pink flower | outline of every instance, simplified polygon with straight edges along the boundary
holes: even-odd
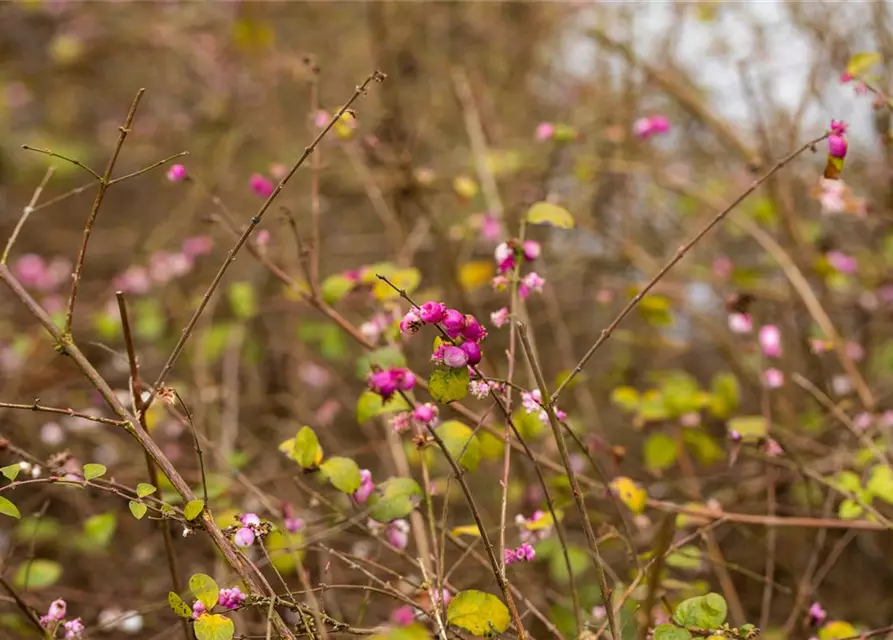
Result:
[[[62,625],[65,631],[64,640],[80,640],[83,636],[85,628],[80,618],[76,618],[66,622]]]
[[[415,619],[415,615],[413,607],[410,605],[405,605],[394,610],[391,615],[391,621],[398,626],[407,626],[413,623]]]
[[[480,342],[486,338],[487,334],[486,330],[472,314],[465,314],[465,325],[462,331],[462,336],[467,340],[474,342]]]
[[[431,403],[425,403],[415,407],[412,416],[415,421],[421,424],[430,424],[438,417],[438,410],[437,406]]]
[[[670,128],[669,120],[664,116],[657,115],[648,117],[639,118],[634,124],[634,133],[638,138],[646,139],[654,135],[668,132]]]
[[[242,527],[234,534],[234,543],[237,547],[244,548],[250,547],[255,542],[255,532],[249,527]]]
[[[522,299],[524,299],[528,297],[531,291],[541,293],[546,280],[534,272],[526,274],[521,280],[521,284],[519,286],[519,294]]]
[[[260,525],[261,523],[260,517],[253,513],[248,513],[242,515],[240,519],[241,524],[247,527],[255,527]]]
[[[845,344],[845,349],[848,356],[854,361],[858,362],[864,359],[865,355],[865,350],[860,344],[856,342],[850,341]]]
[[[180,164],[173,164],[168,170],[166,175],[168,180],[172,182],[179,182],[185,179],[187,175],[186,169],[184,165]]]
[[[213,246],[213,240],[208,236],[193,236],[185,239],[182,246],[182,253],[190,258],[194,258],[211,253]]]
[[[263,247],[269,244],[270,238],[271,237],[270,232],[266,229],[260,229],[255,236],[255,244],[260,247]]]
[[[65,617],[67,609],[67,605],[65,601],[61,599],[57,599],[50,604],[46,616],[49,620],[56,621],[60,621]]]
[[[220,589],[218,596],[218,605],[230,610],[238,608],[247,599],[247,595],[241,592],[238,587],[234,587],[231,589]]]
[[[360,486],[353,494],[354,500],[360,505],[365,504],[369,497],[375,489],[375,485],[372,480],[371,473],[367,468],[360,471],[361,482]]]
[[[772,389],[780,388],[784,383],[784,374],[779,370],[775,368],[771,368],[764,371],[763,378],[764,383],[767,388]]]
[[[850,82],[854,79],[854,77],[851,73],[847,72],[844,72],[840,75],[839,80],[841,84],[846,84]]]
[[[481,361],[482,355],[480,347],[476,342],[466,341],[461,344],[459,348],[467,355],[467,364],[472,366],[476,365]]]
[[[552,138],[555,132],[555,128],[553,124],[547,122],[543,122],[536,127],[535,134],[535,139],[540,142],[548,140]]]
[[[191,258],[183,253],[172,253],[164,251],[158,251],[150,257],[149,271],[149,275],[152,280],[159,284],[165,284],[176,278],[187,274],[193,268],[193,262]]]
[[[818,602],[814,602],[809,608],[808,615],[811,623],[815,625],[819,625],[823,623],[827,616],[827,613]]]
[[[399,325],[401,333],[405,335],[411,335],[416,333],[422,327],[422,321],[418,314],[414,310],[410,310],[403,317]]]
[[[409,525],[406,520],[398,519],[390,523],[386,532],[386,540],[395,548],[403,550],[408,546],[408,539]]]
[[[41,256],[32,253],[21,256],[17,261],[13,270],[16,277],[24,287],[32,287],[41,290],[49,290],[51,287],[51,280],[47,272],[47,266]]]
[[[840,273],[850,274],[856,272],[858,265],[856,259],[839,251],[831,251],[826,254],[826,258],[830,266]]]
[[[458,311],[453,309],[449,309],[445,313],[442,321],[443,327],[448,336],[452,338],[456,338],[460,336],[465,328],[467,323],[466,316]]]
[[[780,330],[774,325],[765,325],[760,329],[759,336],[759,341],[762,347],[764,355],[768,357],[780,357],[782,353]]]
[[[326,127],[329,123],[331,119],[329,113],[323,110],[318,110],[314,115],[314,125],[318,128],[322,128]]]
[[[494,251],[494,257],[497,264],[497,269],[500,274],[504,274],[512,270],[515,265],[515,251],[508,243],[504,242],[498,245]]]
[[[202,602],[197,599],[193,604],[192,608],[193,612],[192,618],[195,619],[199,618],[202,615],[207,612],[207,610]]]
[[[249,183],[251,188],[254,192],[257,195],[264,198],[269,198],[272,194],[275,186],[271,180],[260,174],[256,173],[250,177]]]
[[[783,454],[784,452],[778,442],[771,438],[767,438],[764,444],[764,451],[768,456],[772,457],[776,457]]]
[[[541,255],[541,244],[532,240],[528,240],[523,243],[523,255],[525,259],[530,262],[535,260]]]
[[[496,240],[500,234],[500,227],[499,222],[496,217],[489,213],[485,213],[483,216],[480,227],[481,236],[487,240]]]
[[[400,434],[410,430],[412,419],[412,414],[408,412],[401,412],[393,415],[390,421],[391,426],[396,433]]]
[[[498,310],[490,314],[491,322],[498,328],[500,328],[508,321],[510,313],[508,307],[503,307]]]
[[[491,388],[490,384],[486,381],[482,380],[472,380],[469,384],[469,392],[475,397],[479,399],[484,399],[490,394]]]
[[[430,324],[435,324],[441,322],[444,318],[447,311],[446,305],[443,302],[429,301],[422,304],[417,314],[420,319],[425,323]]]
[[[444,346],[442,353],[442,361],[447,367],[454,368],[461,368],[466,366],[469,361],[469,355],[464,349],[454,346]],[[473,343],[464,343],[467,344],[475,344]]]
[[[848,147],[847,143],[846,134],[847,124],[837,120],[831,120],[830,128],[831,132],[828,138],[829,157],[841,159],[846,157]]]
[[[385,400],[391,397],[397,391],[397,385],[396,381],[389,371],[379,371],[371,374],[369,378],[369,385],[370,389],[381,396]]]

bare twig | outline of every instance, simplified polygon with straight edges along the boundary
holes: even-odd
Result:
[[[125,140],[130,131],[136,111],[145,91],[142,87],[137,93],[126,117],[124,125],[120,129],[120,133],[117,144],[102,177],[90,170],[99,179],[99,187],[86,224],[84,228],[82,243],[72,276],[72,285],[66,313],[65,327],[63,335],[70,336],[76,300],[88,244],[98,212],[110,183],[111,175]]]
[[[22,228],[29,217],[34,210],[37,202],[43,190],[55,171],[55,167],[49,167],[40,183],[33,193],[28,205],[23,210],[23,212],[16,225],[7,243],[1,258],[0,259],[0,264],[6,264],[10,251]]]

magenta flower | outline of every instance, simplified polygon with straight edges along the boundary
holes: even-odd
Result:
[[[808,614],[811,624],[816,625],[821,625],[827,617],[827,612],[823,608],[820,603],[814,602],[809,609]]]
[[[840,251],[831,251],[826,254],[826,258],[830,266],[839,272],[847,274],[855,273],[858,267],[856,259]]]
[[[461,335],[466,326],[466,316],[460,312],[454,309],[450,309],[445,312],[442,322],[443,327],[448,336],[455,339]]]
[[[168,170],[166,174],[168,180],[172,182],[178,182],[182,181],[186,178],[187,174],[185,166],[181,164],[173,164]]]
[[[500,274],[504,274],[514,269],[515,263],[515,251],[508,243],[504,242],[498,245],[494,251],[494,257],[497,264],[498,271]]]
[[[390,421],[391,426],[394,431],[399,434],[406,432],[410,429],[412,421],[412,414],[408,412],[401,412],[393,415]]]
[[[549,140],[554,136],[555,128],[552,123],[542,122],[536,127],[535,134],[535,139],[541,142]]]
[[[207,613],[207,610],[202,602],[197,599],[193,604],[192,608],[193,612],[192,618],[195,619],[199,618],[203,614]]]
[[[467,364],[472,366],[476,365],[481,361],[482,355],[480,347],[476,342],[466,341],[461,344],[459,348],[465,353],[467,357],[466,360]]]
[[[846,157],[848,146],[846,136],[846,132],[847,126],[844,122],[836,120],[831,120],[830,128],[831,132],[828,138],[828,151],[830,157],[842,160]]]
[[[634,123],[634,131],[636,136],[642,139],[646,139],[652,136],[659,134],[667,133],[670,128],[669,120],[664,116],[658,115],[640,118]]]
[[[246,513],[241,516],[240,521],[241,524],[247,527],[255,527],[260,525],[261,523],[260,517],[253,513]]]
[[[759,341],[762,347],[764,355],[768,357],[780,357],[782,353],[781,340],[781,333],[777,326],[773,325],[764,325],[759,332]]]
[[[268,198],[272,195],[275,186],[270,179],[260,174],[256,173],[250,177],[249,183],[251,188],[257,196]]]
[[[41,290],[49,290],[51,281],[47,271],[47,266],[43,258],[36,254],[31,253],[23,255],[17,260],[13,270],[16,277],[24,287],[32,287]]]
[[[327,126],[331,119],[329,113],[323,110],[318,110],[314,115],[313,122],[314,120],[314,125],[318,128],[323,128]]]
[[[401,333],[405,335],[412,335],[419,331],[422,325],[422,320],[414,310],[410,310],[403,317],[399,325]]]
[[[398,626],[407,626],[413,623],[415,619],[415,615],[413,607],[410,605],[404,605],[394,610],[391,615],[391,621]]]
[[[415,407],[412,414],[412,418],[417,422],[424,425],[429,425],[438,417],[438,410],[437,406],[431,403],[425,403]]]
[[[246,594],[242,593],[238,587],[234,587],[230,589],[220,589],[218,596],[218,605],[230,610],[235,609],[242,605],[247,598]]]
[[[365,504],[369,497],[375,489],[375,485],[372,480],[371,473],[367,468],[360,471],[361,482],[360,486],[353,494],[354,500],[360,505]]]
[[[370,389],[381,396],[386,400],[390,398],[397,390],[397,382],[389,371],[378,371],[371,374],[369,378],[369,385]]]
[[[433,324],[441,322],[444,318],[447,311],[446,305],[443,302],[429,301],[422,304],[417,315],[424,323]]]
[[[462,331],[462,336],[467,340],[475,342],[480,342],[486,338],[487,334],[486,330],[472,314],[465,314],[465,326]]]

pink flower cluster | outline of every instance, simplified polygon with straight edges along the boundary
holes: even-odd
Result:
[[[522,562],[527,562],[533,560],[535,557],[535,551],[531,544],[525,542],[515,549],[510,549],[506,548],[504,551],[504,561],[506,565]]]
[[[670,129],[670,124],[667,116],[658,115],[653,116],[643,117],[636,120],[633,126],[634,132],[636,136],[642,139],[646,139],[658,134],[667,133]]]
[[[64,640],[80,640],[83,636],[85,628],[80,618],[64,621],[67,611],[67,603],[61,599],[57,599],[51,603],[46,614],[40,617],[40,625],[53,632],[53,638],[60,625],[64,631]]]
[[[48,263],[39,255],[31,253],[22,256],[16,261],[13,272],[22,285],[46,293],[55,291],[63,283],[70,280],[72,273],[72,265],[70,261],[64,258],[58,257]]]
[[[370,373],[368,380],[369,389],[381,396],[383,401],[387,401],[398,391],[409,391],[415,386],[415,377],[412,372],[405,368],[392,368],[390,369],[377,371]]]
[[[461,368],[478,364],[482,358],[480,344],[487,336],[487,331],[472,314],[464,314],[457,310],[447,308],[443,302],[429,301],[418,307],[410,309],[400,322],[400,333],[410,335],[419,331],[421,327],[428,324],[439,325],[453,342],[440,344],[434,351],[431,358],[433,362],[452,368]]]
[[[494,254],[497,265],[498,274],[492,281],[493,288],[499,291],[505,290],[510,282],[510,276],[514,271],[519,261],[532,262],[538,258],[541,252],[541,246],[538,242],[530,240],[521,243],[515,240],[500,243],[496,248]],[[521,278],[518,291],[522,299],[526,299],[532,291],[541,292],[546,280],[534,272],[530,272]],[[496,326],[501,326],[508,317],[508,309],[503,309],[496,313],[500,314],[499,319],[505,318]],[[494,323],[498,322],[494,318]]]
[[[522,392],[521,397],[522,401],[522,405],[528,415],[529,414],[536,412],[540,420],[544,423],[548,423],[548,415],[542,404],[541,390],[537,389],[529,392]],[[566,413],[554,407],[555,413],[558,420],[563,420],[567,417]]]
[[[771,358],[776,358],[782,356],[781,333],[777,326],[773,325],[764,325],[759,332],[759,341],[763,351],[764,356]],[[764,371],[763,376],[763,381],[766,387],[772,389],[781,387],[784,383],[784,374],[778,369],[773,367]]]
[[[239,521],[242,527],[237,530],[233,537],[233,541],[236,546],[242,548],[250,547],[255,541],[257,533],[257,528],[261,523],[260,517],[253,513],[248,513],[242,515]]]
[[[182,277],[191,272],[195,265],[197,258],[209,254],[213,248],[213,240],[207,236],[187,237],[183,242],[179,252],[159,251],[150,256],[148,266],[133,265],[114,278],[113,285],[116,290],[134,294],[143,294],[147,292],[154,286],[162,286],[177,278]]]
[[[238,587],[234,587],[230,589],[220,589],[218,597],[218,605],[230,610],[235,609],[242,605],[247,598],[246,594],[242,593]]]
[[[431,403],[425,403],[416,406],[412,412],[402,412],[395,415],[392,419],[391,423],[394,430],[398,433],[402,433],[407,431],[414,425],[421,427],[433,426],[437,419],[439,412],[437,406]]]

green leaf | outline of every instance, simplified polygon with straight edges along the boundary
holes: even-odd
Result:
[[[535,440],[546,432],[549,427],[540,417],[538,412],[527,413],[525,409],[518,409],[513,413],[512,420],[518,431],[525,440]]]
[[[448,606],[447,613],[447,621],[477,636],[482,636],[486,637],[505,632],[509,625],[510,619],[507,607],[495,595],[475,590],[467,590],[459,593],[453,597]]]
[[[168,603],[173,612],[180,617],[187,619],[191,619],[193,614],[192,610],[182,599],[177,593],[171,591],[168,595]]]
[[[691,640],[692,634],[687,630],[671,624],[662,624],[655,627],[653,634],[653,640]]]
[[[871,495],[881,499],[889,504],[893,504],[893,469],[883,464],[877,464],[870,469],[868,482],[866,484],[866,488]]]
[[[189,578],[189,588],[195,598],[201,602],[209,612],[217,603],[219,594],[219,587],[212,577],[206,574],[200,573],[196,573]]]
[[[405,367],[407,363],[404,355],[401,349],[397,346],[387,346],[367,353],[357,359],[357,365],[356,374],[359,379],[365,380],[374,365],[383,370],[394,368]]]
[[[139,483],[136,488],[137,497],[142,498],[146,497],[157,491],[157,489],[154,485],[147,483]]]
[[[293,532],[274,530],[264,540],[265,547],[271,558],[273,567],[282,575],[295,573],[298,565],[298,561],[302,561],[306,551],[302,548],[304,543],[304,535],[301,531]]]
[[[857,77],[862,75],[880,62],[882,58],[880,54],[875,52],[860,52],[853,55],[847,63],[847,72],[851,75]]]
[[[668,297],[657,295],[648,295],[640,300],[637,311],[647,323],[657,327],[668,327],[674,325],[674,318],[671,303]]]
[[[320,292],[324,301],[330,305],[335,304],[344,298],[354,287],[356,282],[341,274],[336,274],[326,278],[320,285]]]
[[[376,492],[371,495],[368,503],[371,509],[371,517],[378,522],[387,523],[397,519],[405,517],[411,513],[422,498],[423,493],[418,483],[411,478],[399,477],[390,479],[381,486],[381,493]]]
[[[472,429],[460,421],[454,420],[449,420],[438,426],[435,431],[442,440],[451,457],[457,461],[461,467],[469,471],[473,471],[478,467],[481,457],[481,451],[480,444]]]
[[[131,317],[136,318],[136,323],[135,330],[138,337],[147,341],[154,341],[159,339],[164,334],[166,323],[164,312],[158,300],[154,297],[146,297],[136,300],[134,307],[134,312]]]
[[[685,429],[682,434],[684,444],[692,453],[700,464],[704,466],[708,466],[725,459],[726,454],[723,448],[719,446],[714,438],[706,430],[689,429]]]
[[[17,519],[21,519],[21,514],[19,510],[16,505],[6,498],[0,495],[0,513]]]
[[[727,604],[724,598],[716,593],[709,593],[702,596],[698,596],[686,599],[677,606],[673,614],[673,621],[680,626],[693,627],[710,630],[718,628],[725,622],[727,615]]]
[[[203,500],[196,499],[187,503],[184,508],[184,516],[188,521],[192,521],[200,515],[205,505]]]
[[[740,403],[740,387],[736,377],[730,373],[722,373],[715,376],[712,380],[710,401],[708,405],[709,412],[715,417],[721,419],[727,419],[737,410]]]
[[[564,208],[548,202],[542,201],[533,204],[528,210],[526,214],[526,219],[529,224],[547,224],[561,228],[570,229],[574,228],[575,223],[572,215]]]
[[[93,463],[84,464],[83,473],[85,480],[89,481],[101,477],[107,473],[107,469],[104,465]]]
[[[410,410],[410,407],[401,395],[393,395],[386,404],[380,395],[375,393],[370,390],[366,390],[359,397],[356,410],[358,423],[362,424],[374,417],[404,411]]]
[[[838,509],[838,515],[841,520],[854,520],[859,518],[863,515],[864,511],[863,507],[853,500],[851,499],[844,499],[841,503]]]
[[[141,520],[146,513],[148,508],[146,504],[139,502],[131,500],[128,504],[130,510],[132,514],[137,520]]]
[[[234,624],[232,620],[220,614],[202,614],[195,622],[193,627],[197,640],[232,640],[235,632]]]
[[[239,318],[243,320],[247,320],[257,315],[258,307],[254,285],[248,282],[234,282],[229,287],[227,291],[227,295],[229,302],[234,314]]]
[[[839,472],[833,482],[833,485],[847,492],[854,493],[860,491],[862,488],[862,482],[860,476],[852,471],[846,470]]]
[[[652,472],[659,473],[671,467],[675,462],[679,454],[679,446],[676,439],[664,433],[654,433],[646,439],[643,452],[645,465],[648,470]]]
[[[432,398],[438,403],[445,404],[461,400],[467,395],[470,379],[467,367],[455,369],[439,366],[431,374],[428,381],[429,389]]]
[[[108,545],[114,535],[117,525],[117,518],[115,512],[109,512],[92,516],[84,522],[84,532],[87,538],[94,544],[100,547],[104,547]]]
[[[610,401],[614,404],[626,411],[632,412],[638,409],[640,402],[640,394],[635,388],[628,386],[620,386],[611,391]]]
[[[291,454],[292,459],[296,462],[303,468],[313,468],[318,466],[322,462],[323,456],[323,452],[318,439],[314,431],[309,426],[303,426],[298,432],[295,438],[293,448]]]
[[[564,556],[559,547],[557,551],[553,553],[549,556],[549,574],[554,581],[563,584],[568,584],[570,580],[567,567]],[[583,549],[574,545],[568,545],[567,550],[568,558],[574,575],[577,580],[587,570],[590,565],[588,553]]]
[[[21,470],[20,464],[13,464],[0,468],[0,473],[12,482],[15,480]]]
[[[727,431],[730,433],[734,431],[741,435],[742,441],[749,442],[754,442],[767,436],[769,431],[768,424],[764,416],[760,415],[751,415],[747,416],[741,416],[730,419],[727,423]]]
[[[413,293],[418,287],[421,281],[421,274],[419,270],[413,267],[397,270],[386,276],[393,285],[409,294]],[[384,280],[376,279],[373,289],[373,294],[377,300],[381,301],[399,298],[401,294]]]
[[[352,494],[359,489],[361,482],[360,470],[357,464],[354,460],[344,457],[332,457],[325,461],[320,467],[322,472],[335,488],[344,493],[348,494]]]
[[[666,561],[667,565],[678,569],[695,571],[701,568],[702,564],[702,555],[700,549],[693,545],[684,545],[675,552],[667,556]]]
[[[36,517],[34,516],[26,516],[17,524],[15,532],[15,538],[19,541],[29,544],[40,543],[48,543],[57,539],[61,532],[62,528],[58,520],[49,516]]]
[[[15,585],[22,588],[30,588],[37,589],[49,587],[53,585],[58,581],[62,574],[62,566],[58,563],[54,561],[46,559],[35,559],[22,563],[19,567],[16,572],[14,580]]]

